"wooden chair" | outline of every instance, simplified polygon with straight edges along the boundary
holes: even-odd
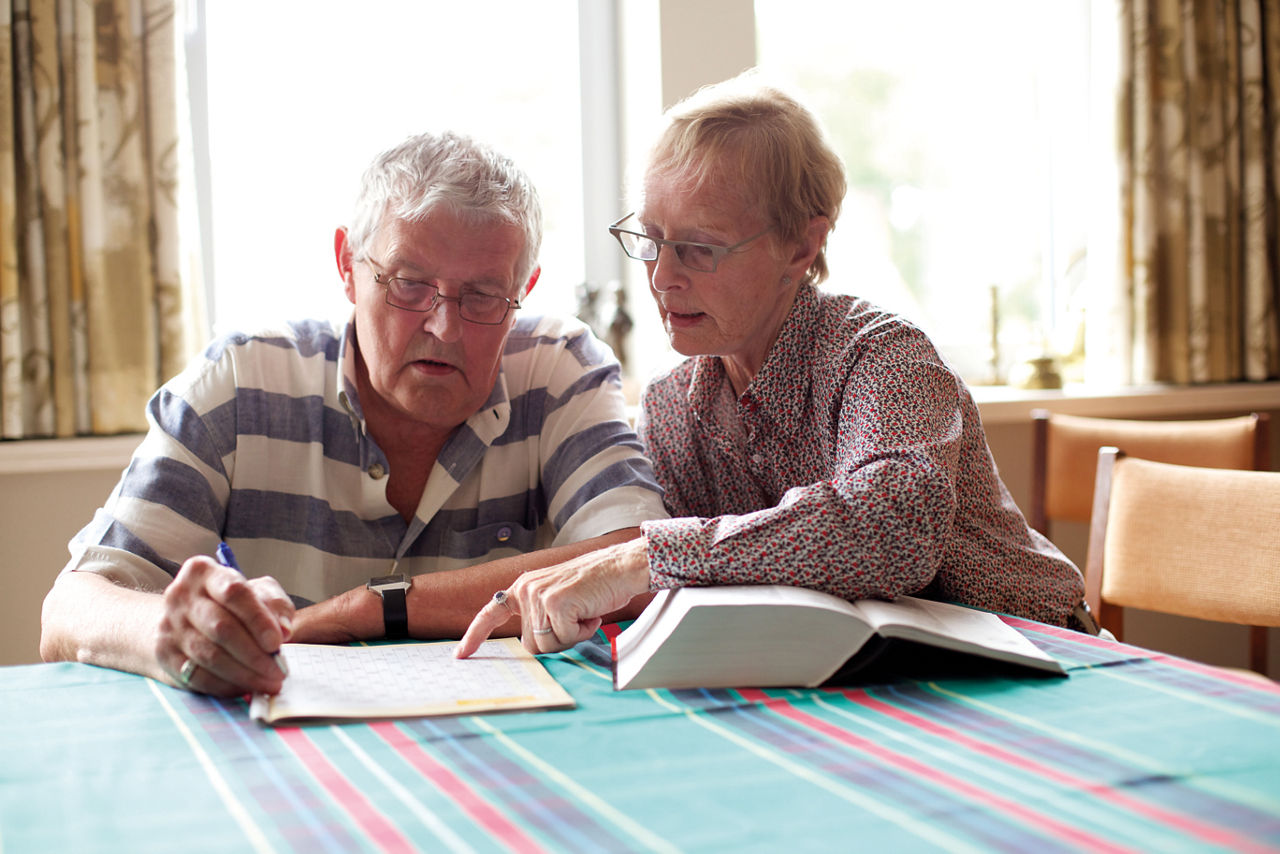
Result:
[[[1032,485],[1029,519],[1031,526],[1048,537],[1051,520],[1089,523],[1092,508],[1098,448],[1111,445],[1131,455],[1159,462],[1219,468],[1269,470],[1269,416],[1257,413],[1234,418],[1190,421],[1141,421],[1072,416],[1033,410],[1033,438]]]
[[[1086,569],[1086,600],[1101,625],[1123,640],[1123,610],[1131,607],[1177,615],[1253,626],[1249,668],[1265,675],[1266,669],[1266,626],[1280,626],[1280,473],[1178,465],[1141,459],[1109,446],[1099,451]]]

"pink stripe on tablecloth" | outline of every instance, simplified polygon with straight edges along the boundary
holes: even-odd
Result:
[[[1053,767],[974,737],[961,730],[931,720],[856,690],[844,690],[844,695],[851,702],[948,741],[960,744],[977,753],[988,756],[1000,762],[1080,790],[1097,792],[1113,803],[1213,844],[1248,850],[1256,848],[1256,843],[1220,827],[1214,826],[1134,797],[1125,791],[1112,786],[1102,786],[1093,781]]]
[[[1280,684],[1268,679],[1258,678],[1245,673],[1238,673],[1228,669],[1138,647],[1125,645],[1125,649],[1135,657],[1155,660],[1178,669],[1216,678],[1242,686],[1270,692],[1280,692]],[[1078,644],[1113,650],[1118,642],[1092,636],[1078,631],[1027,620],[1007,615],[999,615],[1002,621],[1016,628],[1047,635]]]
[[[370,841],[380,849],[389,852],[415,852],[417,848],[388,821],[366,798],[323,754],[300,727],[279,727],[277,732],[281,739],[317,780],[330,794],[337,805],[349,814]]]
[[[763,704],[793,721],[920,778],[933,781],[980,803],[1044,830],[1054,838],[1066,840],[1094,851],[1125,851],[1129,850],[1038,812],[1016,802],[996,796],[990,792],[919,761],[888,749],[870,740],[850,733],[797,708],[787,699],[770,697],[758,689],[741,689],[737,692],[746,700]]]
[[[515,851],[524,852],[539,852],[544,849],[479,794],[466,782],[423,750],[421,745],[393,722],[370,722],[369,727],[400,755],[494,838]]]

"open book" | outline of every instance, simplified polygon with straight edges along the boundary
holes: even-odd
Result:
[[[307,719],[365,719],[460,714],[540,708],[572,708],[575,702],[536,659],[514,637],[486,641],[472,657],[460,661],[453,656],[457,641],[351,646],[284,644],[282,650],[290,671],[277,695],[254,694],[250,706],[250,717],[270,724]]]
[[[828,681],[838,673],[848,674],[893,643],[901,641],[1065,676],[1061,665],[992,613],[924,599],[901,597],[895,601],[865,600],[853,604],[823,592],[788,586],[726,586],[722,587],[689,587],[659,592],[642,614],[615,639],[615,688],[813,687]]]

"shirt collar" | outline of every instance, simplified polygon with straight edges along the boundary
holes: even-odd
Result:
[[[352,426],[358,436],[363,435],[365,431],[363,414],[358,395],[356,377],[356,351],[358,347],[356,339],[355,320],[353,315],[346,324],[340,339],[338,358],[338,374],[340,382],[339,400],[351,420]]]
[[[738,400],[741,408],[774,421],[779,429],[791,434],[799,429],[811,386],[810,370],[816,326],[820,312],[819,296],[814,285],[807,283],[800,286],[792,306],[761,368]],[[702,417],[708,417],[728,378],[720,357],[697,356],[695,362],[688,395],[691,408]]]

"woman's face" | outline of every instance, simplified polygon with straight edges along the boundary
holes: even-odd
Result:
[[[721,258],[715,272],[700,272],[684,266],[671,246],[661,246],[657,259],[646,263],[650,289],[673,348],[683,355],[721,355],[739,394],[761,366],[793,302],[798,282],[809,262],[796,270],[795,248],[779,245],[776,232],[769,232]],[[645,176],[643,206],[636,212],[640,225],[650,237],[730,246],[770,227],[765,214],[747,203],[730,182],[712,176],[698,187],[683,173],[651,172]]]

